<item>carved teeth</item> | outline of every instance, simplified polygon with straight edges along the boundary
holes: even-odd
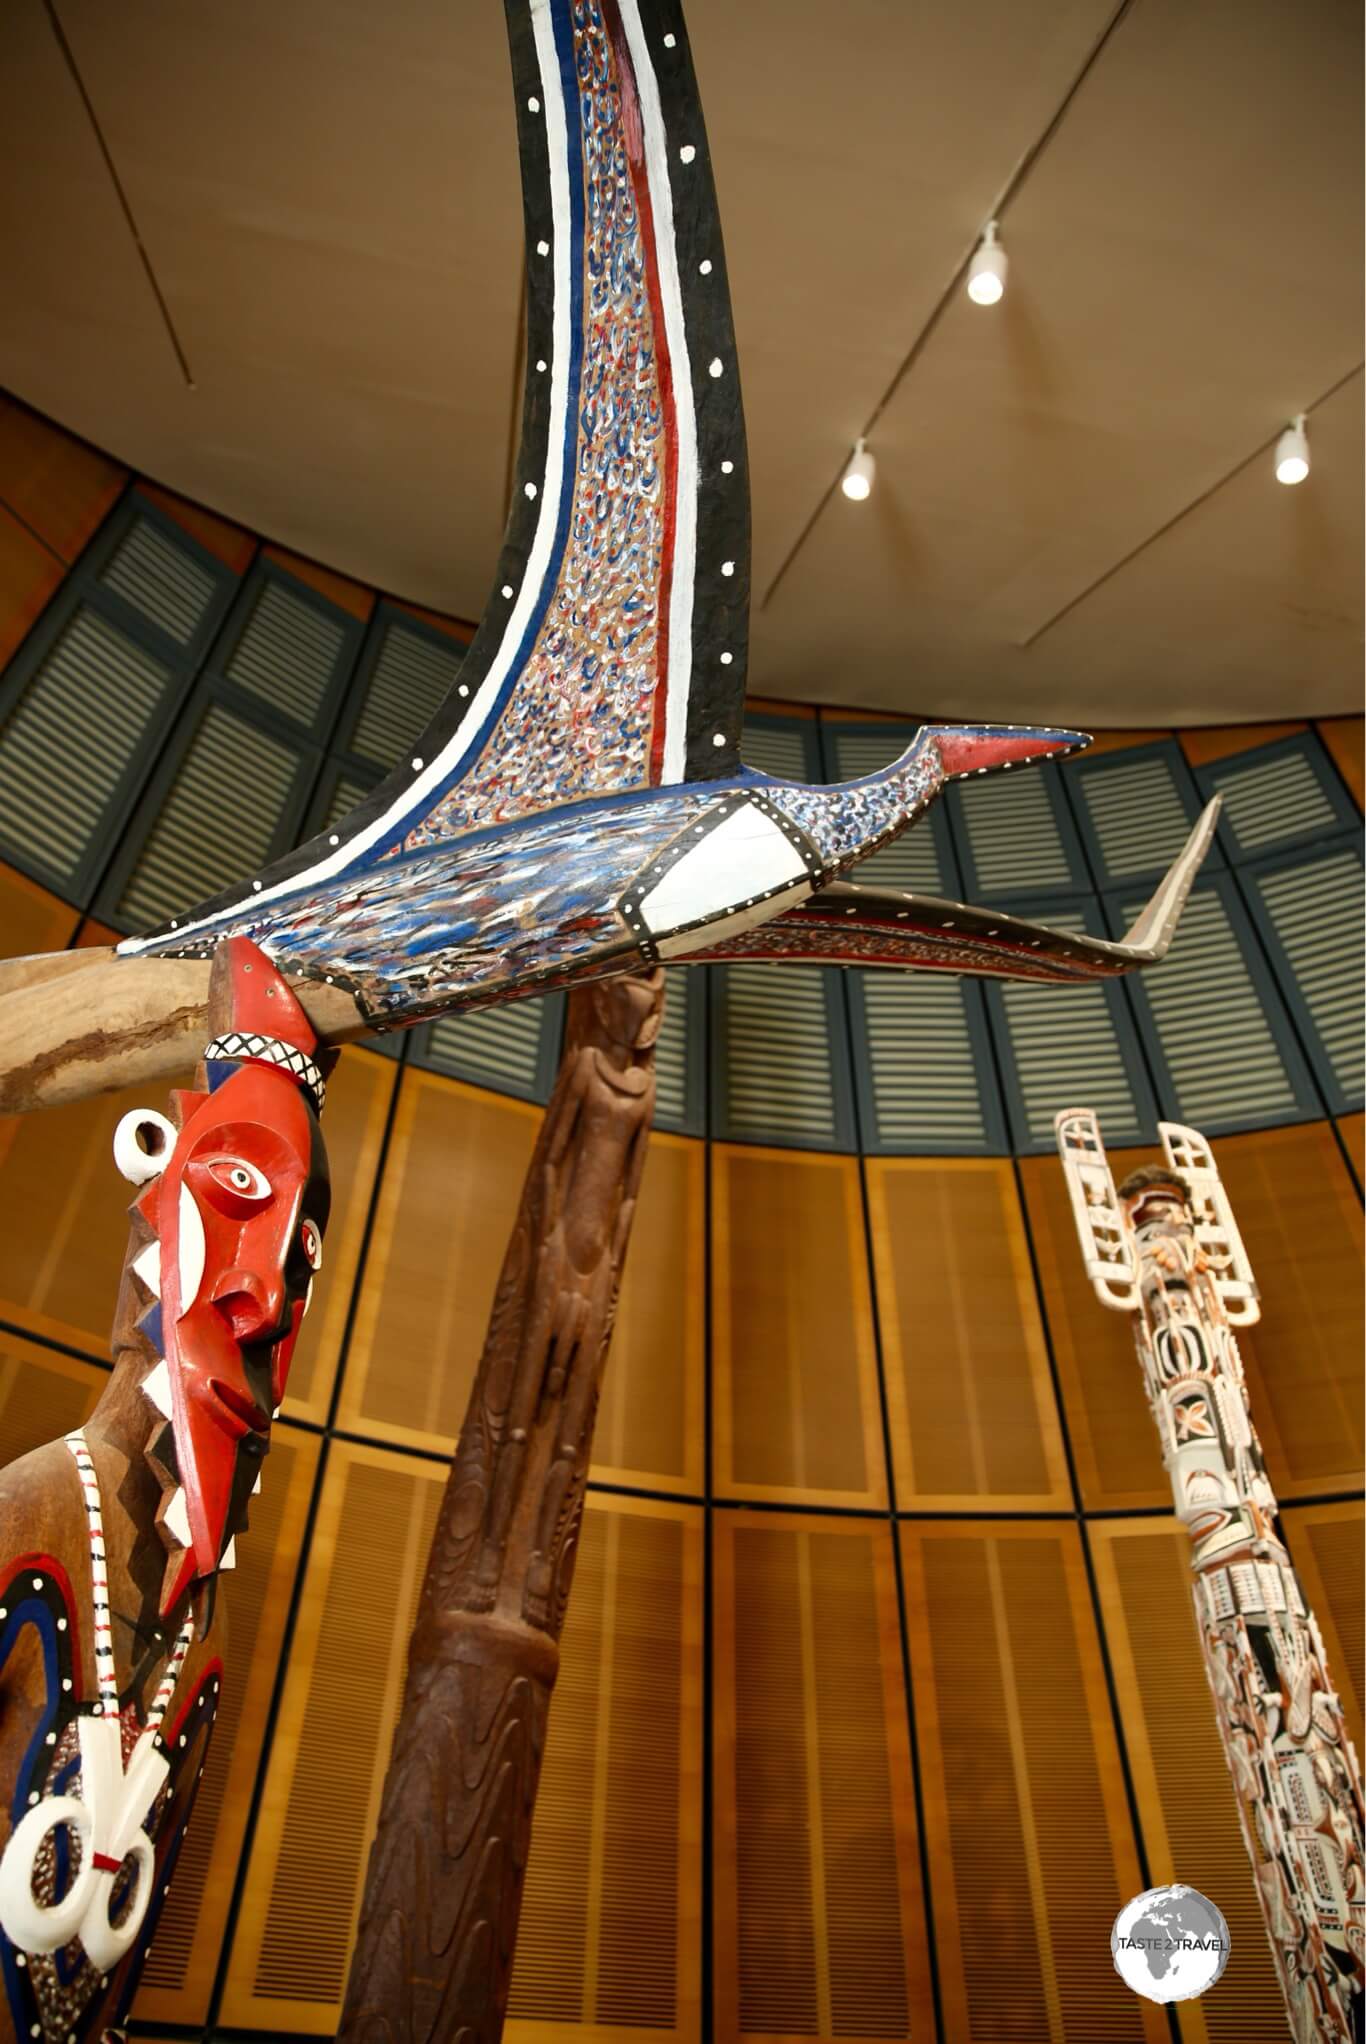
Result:
[[[132,1268],[154,1298],[160,1298],[160,1241],[152,1240],[132,1259]]]
[[[173,1410],[170,1377],[167,1363],[163,1358],[143,1380],[141,1388],[144,1394],[164,1417],[171,1418]]]
[[[219,1571],[235,1569],[236,1565],[235,1535],[229,1542],[223,1553],[219,1563]]]
[[[260,1495],[262,1484],[262,1477],[259,1473],[252,1487],[251,1496]]]
[[[193,1544],[184,1489],[179,1487],[174,1493],[163,1515],[162,1524],[182,1546],[188,1548]]]

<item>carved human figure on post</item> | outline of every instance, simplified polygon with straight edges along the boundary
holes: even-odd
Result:
[[[117,1128],[114,1159],[139,1189],[113,1331],[114,1371],[86,1426],[23,1457],[0,1474],[0,1958],[4,1976],[0,2038],[116,2039],[133,1996],[193,1803],[224,1679],[225,1628],[217,1577],[233,1565],[317,1268],[330,1195],[318,1120],[325,1087],[312,1031],[284,983],[249,941],[233,940],[217,960],[211,1010],[216,1026],[200,1067],[200,1090],[175,1093],[171,1116],[134,1109]]]

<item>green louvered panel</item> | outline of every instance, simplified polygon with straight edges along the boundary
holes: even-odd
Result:
[[[982,1015],[980,989],[950,975],[863,971],[849,975],[855,1058],[865,1150],[889,1153],[979,1153],[1005,1149],[1004,1124]]]
[[[830,970],[815,965],[734,965],[714,970],[713,1091],[718,1125],[714,1133],[725,1139],[817,1149],[853,1149],[853,1121],[846,1034],[837,978]]]
[[[352,634],[342,613],[332,614],[278,576],[263,576],[256,582],[247,619],[222,670],[229,680],[285,716],[311,729],[347,651]]]
[[[1131,978],[1134,1003],[1157,1074],[1162,1109],[1170,1117],[1207,1131],[1293,1121],[1318,1108],[1314,1089],[1249,924],[1226,875],[1193,888],[1167,958]],[[1132,920],[1143,904],[1132,897],[1110,911],[1115,925]]]
[[[1089,884],[1071,827],[1054,796],[1045,767],[1025,767],[953,784],[948,796],[954,815],[956,844],[964,874],[967,900],[985,904],[1017,895],[1076,890]]]
[[[700,1068],[703,1047],[701,1006],[705,999],[707,968],[666,967],[666,994],[662,1026],[657,1040],[655,1058],[656,1088],[655,1125],[672,1132],[704,1134],[703,1074]]]
[[[100,572],[97,580],[182,646],[188,646],[203,622],[219,588],[219,579],[184,546],[179,545],[160,525],[145,517],[135,517]]]
[[[1102,884],[1124,884],[1138,877],[1162,873],[1181,850],[1190,831],[1196,811],[1191,776],[1177,745],[1171,743],[1085,758],[1067,767],[1063,776]]]
[[[743,764],[751,769],[790,781],[809,782],[820,779],[814,753],[815,726],[811,719],[762,717],[747,719],[743,729],[740,748]]]
[[[448,1015],[432,1025],[417,1062],[475,1085],[527,1099],[546,1099],[553,1079],[563,1005],[560,997],[533,997],[486,1009]]]
[[[1063,1107],[1082,1105],[1095,1108],[1112,1144],[1152,1139],[1155,1121],[1150,1091],[1121,988],[1114,981],[1096,981],[1078,986],[1039,986],[1003,981],[987,987],[986,996],[996,1034],[1015,1146],[1021,1152],[1052,1147],[1054,1115]],[[1038,918],[1063,931],[1086,932],[1092,928],[1092,914],[1080,906],[1053,905],[1035,907]]]
[[[253,872],[269,858],[301,766],[299,753],[221,704],[210,701],[153,816],[150,829],[115,904],[116,917],[138,928],[155,924]]]
[[[93,609],[78,608],[32,675],[0,735],[0,842],[5,850],[63,880],[75,875],[103,837],[105,820],[130,771],[146,733],[165,707],[172,680],[171,669]]]
[[[1254,749],[1202,769],[1198,777],[1205,791],[1223,797],[1220,831],[1239,858],[1255,855],[1285,844],[1320,836],[1355,821],[1342,795],[1328,778],[1330,771],[1317,746],[1304,738]]]
[[[1354,837],[1316,855],[1297,857],[1293,863],[1265,863],[1244,869],[1241,876],[1273,956],[1279,981],[1290,999],[1302,1004],[1305,1036],[1318,1060],[1320,1075],[1334,1113],[1361,1107],[1366,1086],[1363,1050],[1362,986],[1366,960],[1363,955],[1363,871],[1359,841]]]
[[[372,789],[372,783],[343,775],[335,783],[324,815],[318,827],[320,831],[332,831]]]
[[[424,730],[457,679],[466,649],[452,640],[439,641],[393,618],[384,625],[379,650],[364,686],[363,702],[347,750],[387,768],[395,765]]]
[[[926,815],[881,851],[858,863],[846,877],[857,883],[940,896],[953,895],[958,882],[949,870],[930,815]],[[848,781],[879,771],[899,756],[915,733],[910,725],[854,729],[832,726],[828,733],[837,781]]]

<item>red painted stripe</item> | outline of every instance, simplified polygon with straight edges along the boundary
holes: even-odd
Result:
[[[656,679],[651,734],[649,783],[656,786],[662,781],[666,730],[669,654],[669,617],[675,541],[677,477],[677,425],[672,370],[659,285],[652,206],[644,149],[643,123],[631,59],[615,0],[603,0],[603,13],[620,79],[623,133],[637,209],[660,392],[665,447],[661,561],[656,628]]]
[[[115,1874],[119,1872],[122,1865],[122,1861],[109,1855],[97,1851],[92,1853],[92,1863],[97,1869]]]

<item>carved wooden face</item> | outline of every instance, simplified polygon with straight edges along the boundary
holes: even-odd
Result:
[[[291,1358],[322,1254],[330,1197],[325,1154],[312,1104],[296,1080],[284,1070],[255,1062],[242,1064],[209,1095],[180,1095],[184,1119],[166,1168],[138,1204],[159,1238],[160,1334],[182,1502],[173,1494],[163,1514],[167,1528],[186,1550],[180,1567],[170,1569],[162,1608],[169,1610],[193,1577],[215,1571],[243,1517],[267,1447],[271,1421],[284,1396]]]

